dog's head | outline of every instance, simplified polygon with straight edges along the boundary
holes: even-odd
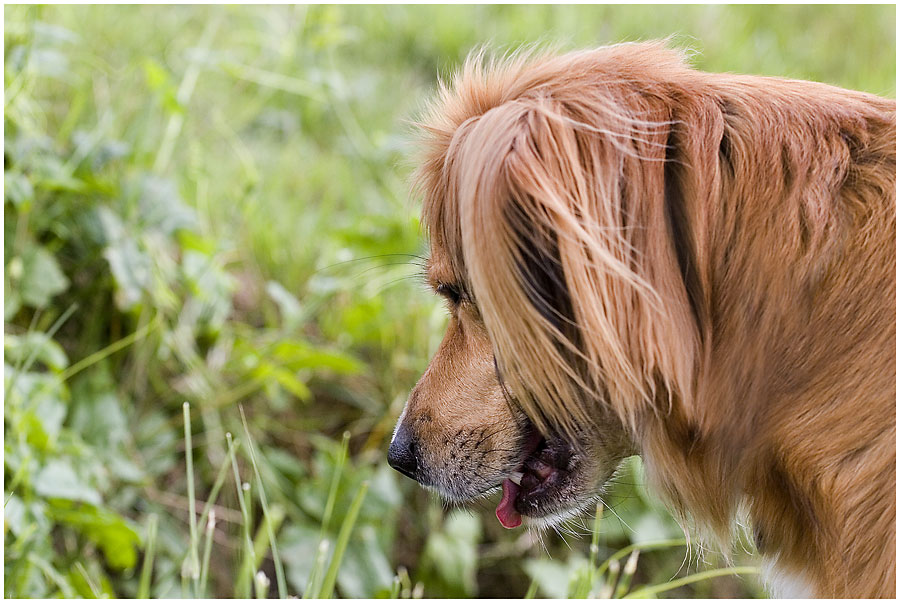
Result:
[[[430,234],[429,283],[447,302],[451,316],[446,335],[425,374],[411,393],[390,445],[389,462],[398,470],[457,502],[503,488],[497,515],[504,527],[515,527],[523,516],[539,526],[575,514],[591,503],[624,457],[635,452],[643,417],[683,393],[689,383],[694,342],[681,334],[694,332],[692,315],[663,203],[672,117],[645,82],[629,73],[629,67],[685,69],[671,52],[649,46],[622,52],[616,48],[537,59],[520,57],[487,66],[480,55],[471,59],[441,95],[425,125],[428,146],[419,176],[425,200],[423,219]]]

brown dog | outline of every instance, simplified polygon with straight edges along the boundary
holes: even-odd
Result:
[[[758,547],[774,570],[769,580],[778,593],[839,597],[895,595],[895,101],[814,82],[696,72],[662,44],[636,44],[556,56],[517,56],[495,63],[476,55],[441,93],[425,123],[427,151],[419,175],[431,248],[427,277],[449,304],[451,319],[444,340],[406,405],[390,448],[391,465],[452,500],[466,500],[503,487],[497,515],[503,526],[547,525],[578,513],[594,501],[622,458],[639,452],[656,487],[681,517],[691,517],[725,544],[739,510],[748,513]]]

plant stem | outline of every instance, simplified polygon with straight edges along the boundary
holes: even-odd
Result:
[[[198,553],[199,541],[197,530],[197,521],[195,507],[194,475],[193,470],[193,454],[190,411],[190,404],[186,401],[183,405],[185,450],[187,479],[187,485],[189,505],[190,547],[189,551],[190,567],[190,577],[194,585],[194,596],[200,596],[199,589],[200,570]]]
[[[665,583],[656,585],[649,586],[636,590],[624,597],[625,599],[645,598],[692,583],[723,576],[749,574],[758,574],[760,570],[756,567],[748,566],[739,566],[740,567],[714,569],[698,573]]]
[[[248,585],[253,583],[254,577],[253,570],[257,565],[255,552],[251,535],[251,520],[245,499],[236,459],[234,452],[235,445],[232,439],[231,433],[225,433],[232,465],[234,479],[236,487],[238,500],[242,515],[245,554],[249,556],[250,560],[250,573]],[[244,593],[236,593],[239,598],[248,598],[250,593],[246,592]]]
[[[209,514],[209,518],[206,524],[203,555],[200,574],[200,595],[205,597],[207,595],[208,573],[211,550],[212,541],[215,530],[216,521],[214,508]]]
[[[154,329],[159,326],[161,321],[159,316],[145,326],[102,349],[88,356],[75,364],[71,366],[60,374],[59,379],[62,382],[67,380],[76,374],[108,356],[120,350],[145,337]]]
[[[275,528],[273,520],[270,513],[256,457],[252,439],[250,434],[243,407],[239,404],[239,410],[247,439],[250,458],[258,488],[260,500],[275,568],[276,580],[279,593],[279,597],[283,599],[287,597],[287,590],[283,566],[278,551],[274,532]]]
[[[670,539],[668,540],[656,541],[644,543],[637,543],[624,547],[613,554],[602,564],[598,567],[598,573],[601,574],[607,570],[612,561],[616,561],[628,555],[635,549],[639,549],[644,551],[677,546],[684,546],[687,542],[683,539]]]
[[[147,533],[147,542],[137,594],[137,599],[146,599],[150,598],[150,591],[153,563],[154,562],[158,517],[154,512],[148,516]]]
[[[353,528],[369,486],[369,482],[365,481],[362,485],[350,507],[348,513],[343,522],[336,542],[335,551],[321,589],[318,598],[332,598],[337,574]]]

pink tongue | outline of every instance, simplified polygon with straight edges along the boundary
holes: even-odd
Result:
[[[521,515],[515,510],[514,505],[515,499],[520,487],[510,480],[506,478],[502,484],[502,498],[496,509],[496,515],[502,526],[508,529],[512,529],[518,527],[522,522]]]

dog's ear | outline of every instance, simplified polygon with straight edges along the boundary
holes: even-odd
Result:
[[[666,209],[666,152],[671,123],[639,119],[625,111],[617,113],[608,99],[586,97],[564,102],[541,94],[496,106],[464,131],[454,145],[455,181],[463,252],[469,279],[505,379],[531,417],[545,417],[557,427],[570,432],[597,415],[590,407],[599,400],[609,403],[625,421],[634,424],[637,413],[667,393],[688,394],[696,345],[694,322],[672,233],[685,236],[685,222]]]

